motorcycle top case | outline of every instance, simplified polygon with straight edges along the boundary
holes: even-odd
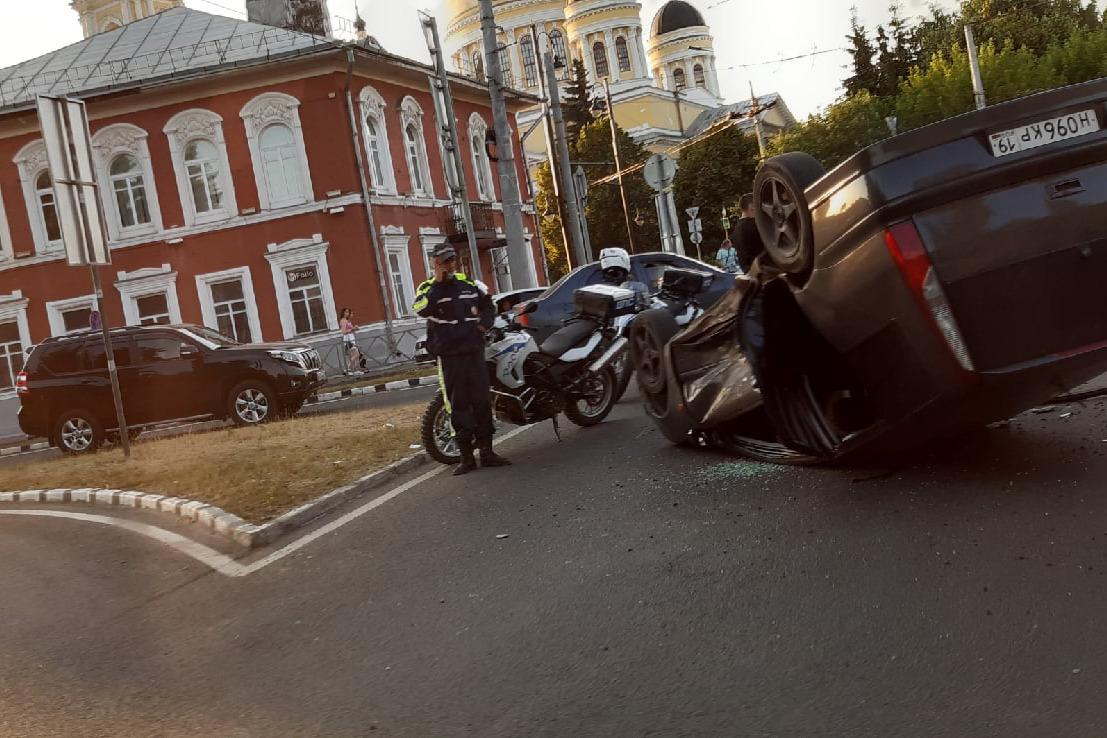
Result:
[[[710,283],[712,275],[703,271],[690,269],[670,268],[664,271],[662,278],[661,291],[668,294],[685,297],[695,295],[703,291]]]
[[[574,307],[577,314],[583,316],[605,321],[623,315],[631,314],[635,311],[637,303],[637,296],[635,291],[611,285],[600,284],[585,286],[574,291]]]

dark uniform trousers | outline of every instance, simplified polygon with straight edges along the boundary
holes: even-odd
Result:
[[[438,358],[440,383],[446,396],[452,424],[460,449],[472,448],[475,439],[477,448],[486,448],[491,442],[495,430],[490,403],[489,376],[483,352],[472,353],[442,356]]]

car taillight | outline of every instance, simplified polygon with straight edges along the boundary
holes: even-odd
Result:
[[[20,371],[16,378],[15,388],[18,395],[23,395],[29,393],[28,382],[28,377],[26,371]]]
[[[970,372],[974,370],[971,358],[959,329],[951,307],[917,230],[911,220],[889,227],[885,232],[885,241],[888,249],[907,285],[921,306],[925,308],[961,368]]]
[[[523,314],[515,317],[515,322],[520,325],[525,327],[529,327],[530,322],[530,318],[528,314]]]

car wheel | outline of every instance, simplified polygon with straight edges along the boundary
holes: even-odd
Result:
[[[608,367],[595,374],[590,373],[583,381],[584,397],[570,400],[564,410],[565,416],[574,424],[581,427],[591,427],[597,425],[605,419],[617,402],[616,391],[617,379],[612,369]]]
[[[424,412],[421,425],[421,441],[428,454],[436,461],[445,465],[452,465],[460,463],[460,451],[453,431],[443,392],[439,391],[430,402]]]
[[[659,393],[665,388],[666,378],[664,363],[664,347],[679,330],[679,326],[668,311],[657,309],[644,311],[637,316],[631,325],[630,342],[630,359],[641,388],[650,393]]]
[[[52,440],[55,446],[65,453],[71,455],[78,455],[96,452],[105,441],[105,433],[102,425],[95,415],[88,411],[79,409],[62,412],[55,422]]]
[[[822,164],[808,154],[797,151],[769,158],[757,172],[754,182],[755,214],[757,226],[767,255],[775,266],[790,275],[805,276],[813,269],[815,256],[812,218],[805,195],[805,190],[826,173]]]
[[[273,391],[265,383],[254,380],[249,380],[240,383],[233,388],[228,396],[228,414],[234,423],[240,426],[257,425],[271,420],[277,411],[277,405]]]

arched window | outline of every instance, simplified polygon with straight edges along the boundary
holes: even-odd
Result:
[[[374,117],[368,115],[366,119],[367,144],[371,183],[375,187],[381,187],[384,180],[384,174],[381,159],[381,144],[380,137]]]
[[[223,195],[220,182],[219,159],[217,150],[213,143],[205,139],[195,139],[186,145],[184,151],[185,166],[194,208],[196,213],[200,214],[218,210],[222,207]]]
[[[405,147],[409,171],[411,178],[412,189],[418,192],[424,191],[423,175],[420,157],[420,146],[419,135],[415,125],[411,123],[405,127]]]
[[[620,35],[615,42],[618,64],[620,72],[630,72],[632,68],[627,42],[625,38]]]
[[[570,63],[567,51],[565,38],[561,31],[555,28],[549,32],[549,37],[553,52],[555,58],[560,59],[568,67]]]
[[[480,51],[474,51],[472,55],[472,69],[474,78],[480,81],[485,81],[485,76],[483,58]]]
[[[480,199],[490,201],[494,199],[491,165],[486,146],[487,130],[487,124],[479,114],[474,113],[470,116],[468,129],[471,149],[473,170],[478,192]]]
[[[697,63],[693,66],[694,83],[696,87],[701,88],[706,87],[704,69],[702,65]]]
[[[373,87],[367,86],[362,88],[359,99],[365,122],[365,141],[367,149],[369,175],[374,191],[382,193],[396,193],[396,184],[390,151],[386,119],[386,105],[382,96]]]
[[[274,124],[266,127],[259,136],[259,150],[271,204],[278,204],[304,201],[302,170],[299,163],[300,155],[291,130],[283,124]]]
[[[50,174],[48,170],[43,170],[35,180],[35,189],[39,207],[40,215],[48,243],[54,243],[61,240],[60,228]]]
[[[592,51],[595,70],[597,77],[608,77],[610,72],[605,47],[602,42],[597,41],[593,44]]]
[[[533,87],[537,85],[538,81],[538,70],[533,39],[528,33],[520,40],[520,46],[524,70],[524,77],[526,86]]]
[[[679,90],[683,90],[686,86],[686,80],[684,70],[681,68],[677,68],[673,70],[674,89]]]
[[[148,204],[145,181],[142,168],[137,158],[129,154],[121,154],[114,158],[109,167],[109,178],[116,205],[121,227],[126,228],[151,223],[150,209]]]

